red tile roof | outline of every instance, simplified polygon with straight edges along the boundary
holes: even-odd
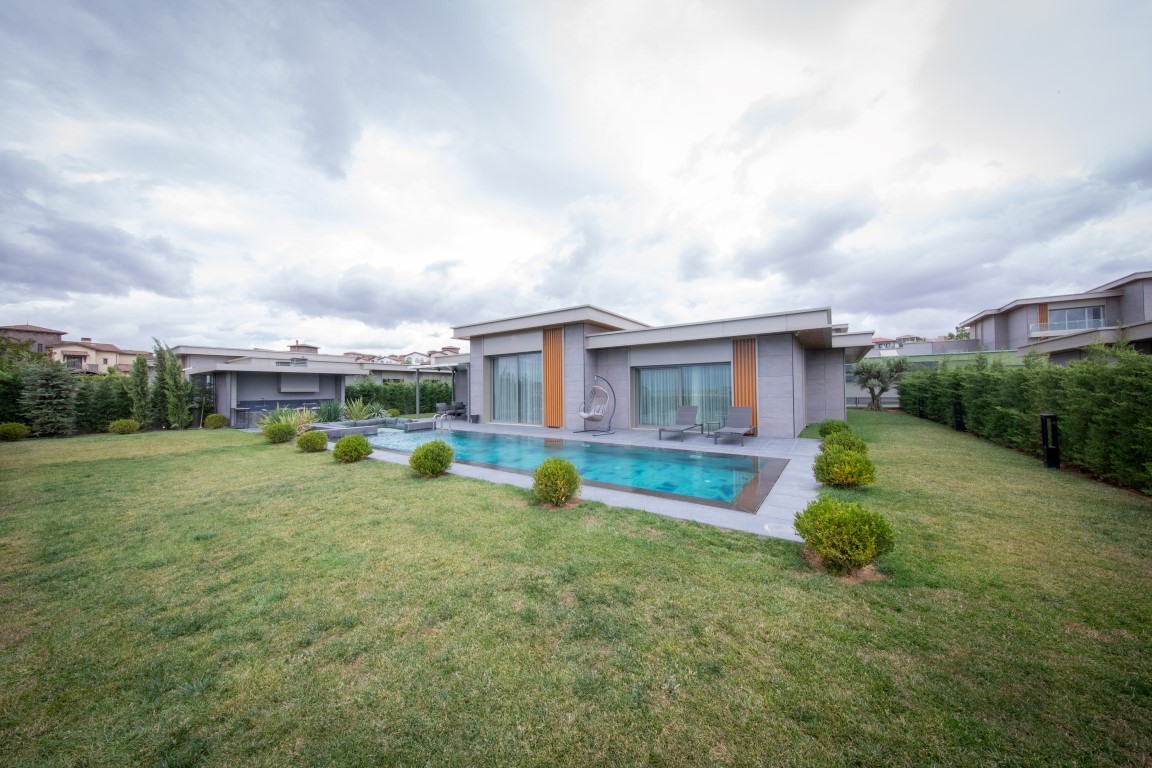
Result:
[[[24,325],[0,326],[0,331],[5,330],[9,330],[58,334],[62,335],[66,333],[65,331],[60,331],[33,325],[22,324]]]

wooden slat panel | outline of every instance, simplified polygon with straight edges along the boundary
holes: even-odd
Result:
[[[756,360],[756,339],[733,339],[733,365],[732,369],[733,385],[733,405],[751,407],[754,427],[757,422],[757,402],[756,383],[757,379]]]
[[[1046,324],[1049,322],[1048,313],[1048,306],[1046,303],[1038,304],[1038,318],[1037,323]]]
[[[544,410],[543,422],[545,427],[562,427],[564,423],[563,402],[563,328],[545,328],[544,333],[543,366]]]

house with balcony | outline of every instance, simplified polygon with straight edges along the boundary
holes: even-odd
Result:
[[[95,342],[89,337],[83,337],[78,341],[63,340],[47,344],[46,349],[50,351],[53,359],[63,363],[68,369],[79,373],[96,374],[105,374],[112,368],[123,374],[129,373],[137,356],[144,356],[151,368],[153,354],[149,351],[122,349],[110,343]]]
[[[478,421],[580,430],[586,426],[580,413],[594,385],[611,392],[614,426],[651,430],[672,423],[679,405],[697,405],[699,420],[714,427],[723,423],[731,406],[751,407],[755,435],[794,438],[807,424],[845,416],[845,365],[856,361],[872,348],[872,332],[850,334],[846,325],[833,323],[829,307],[654,327],[594,306],[584,305],[454,327],[454,338],[470,341],[469,352],[436,362],[455,364],[454,384],[464,384],[470,414]]]
[[[1014,350],[1023,355],[1031,351],[1048,355],[1052,362],[1061,363],[1081,358],[1085,347],[1095,343],[1115,344],[1123,336],[1128,338],[1138,350],[1146,354],[1152,352],[1152,270],[1134,273],[1081,293],[1017,299],[997,309],[986,310],[962,322],[983,351]]]
[[[63,336],[66,332],[33,325],[22,324],[20,325],[0,326],[0,335],[14,341],[23,342],[29,342],[29,348],[31,352],[44,353],[49,345],[61,342]]]

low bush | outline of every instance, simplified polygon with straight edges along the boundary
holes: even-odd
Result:
[[[206,416],[203,423],[205,428],[212,429],[217,429],[229,426],[229,421],[228,417],[222,414],[214,413]]]
[[[561,507],[580,493],[581,479],[574,465],[568,460],[557,457],[546,459],[535,469],[533,491],[539,501]]]
[[[821,438],[825,438],[829,435],[835,432],[852,432],[851,428],[846,421],[834,419],[830,419],[820,423],[819,428],[819,434]]]
[[[8,422],[0,424],[0,441],[4,441],[8,442],[21,440],[27,438],[30,434],[30,428],[24,424],[16,422]]]
[[[336,443],[333,449],[333,456],[339,463],[352,463],[360,461],[370,455],[373,449],[366,437],[354,434],[342,437]]]
[[[842,449],[867,454],[867,445],[864,440],[853,432],[843,431],[833,431],[822,440],[821,450],[826,451],[836,449]]]
[[[264,423],[261,428],[264,436],[267,441],[272,444],[285,443],[291,441],[296,435],[296,427],[292,423],[277,421]]]
[[[454,461],[454,452],[448,444],[441,440],[432,440],[417,447],[410,456],[409,465],[419,474],[426,477],[434,477],[444,474]]]
[[[809,549],[821,557],[826,571],[835,574],[848,574],[858,570],[893,548],[893,533],[887,521],[878,513],[870,511],[860,504],[821,496],[796,515],[794,523],[796,530],[804,540]]]
[[[386,412],[389,417],[395,418],[400,416],[401,412],[399,409],[393,408],[389,408]]]
[[[327,449],[327,435],[323,432],[314,430],[306,432],[298,437],[296,441],[297,448],[303,452],[321,452]]]
[[[318,418],[316,412],[306,408],[297,409],[288,407],[281,407],[277,405],[276,409],[262,416],[258,424],[263,429],[267,424],[282,423],[292,426],[293,430],[293,437],[304,433],[312,423],[316,422]]]
[[[343,406],[341,402],[337,400],[328,400],[320,403],[317,409],[317,413],[318,417],[321,422],[333,422],[340,421],[343,415]]]
[[[132,434],[138,432],[141,427],[140,423],[133,419],[119,419],[113,421],[108,424],[107,431],[113,434]]]
[[[843,488],[852,488],[872,484],[875,479],[875,469],[873,464],[865,453],[837,447],[830,447],[817,454],[813,467],[816,480],[825,485]]]
[[[344,414],[347,419],[351,421],[365,421],[373,417],[374,404],[370,401],[366,402],[361,398],[348,399],[344,406]]]

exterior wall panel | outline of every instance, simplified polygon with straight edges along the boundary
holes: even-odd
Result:
[[[796,435],[794,409],[794,382],[792,369],[793,361],[792,346],[793,338],[790,334],[762,336],[757,338],[757,427],[759,436],[792,438]]]
[[[759,434],[757,414],[757,345],[755,337],[747,339],[733,339],[732,344],[732,379],[733,395],[732,406],[752,407],[754,433]]]
[[[544,329],[543,336],[543,391],[544,402],[543,427],[564,427],[564,329],[557,327]]]

